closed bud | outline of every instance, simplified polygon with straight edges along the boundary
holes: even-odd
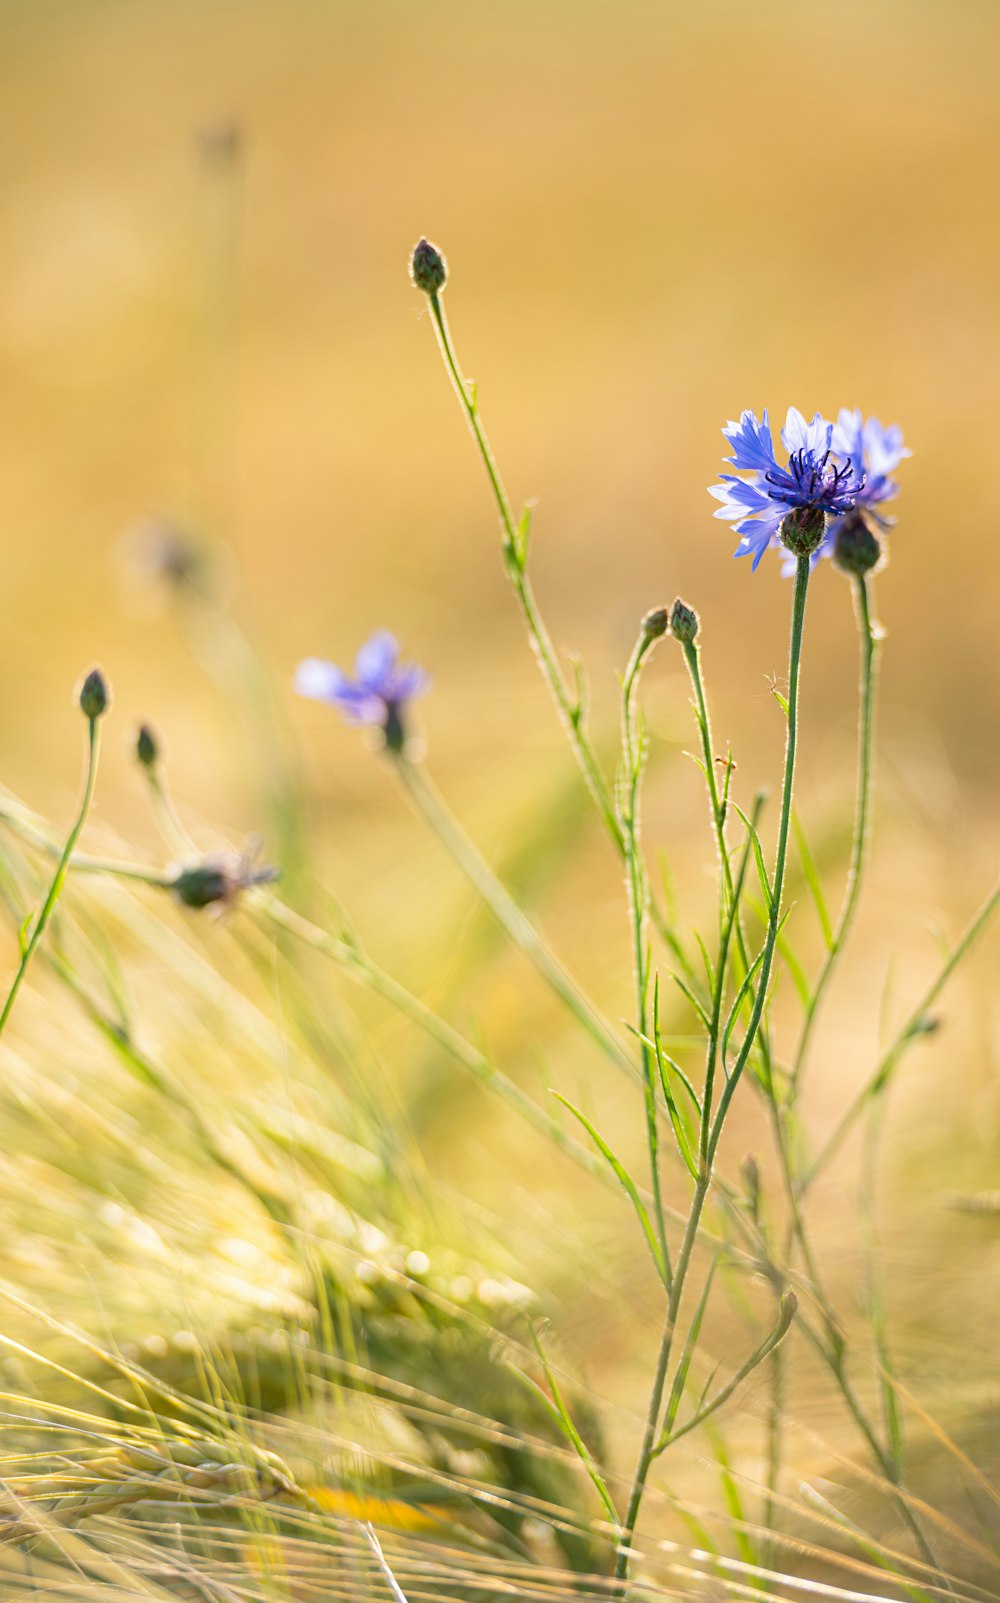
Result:
[[[410,266],[410,276],[415,287],[427,295],[435,294],[444,288],[447,278],[447,267],[445,259],[439,250],[424,237],[413,250]]]
[[[756,1222],[759,1215],[761,1196],[761,1190],[759,1166],[755,1154],[747,1153],[740,1166],[740,1172],[750,1213]]]
[[[135,745],[135,756],[140,765],[150,770],[156,765],[159,755],[158,745],[152,730],[148,724],[142,724],[138,730]]]
[[[231,896],[231,877],[223,866],[209,861],[188,869],[180,870],[170,884],[170,889],[184,906],[199,910],[215,903],[226,902]]]
[[[882,546],[869,520],[861,509],[857,508],[839,520],[835,530],[833,556],[835,564],[844,572],[852,575],[861,576],[873,570],[882,558]]]
[[[99,668],[94,668],[87,675],[78,693],[78,699],[81,710],[92,724],[102,717],[107,710],[110,698],[108,686],[104,676]]]
[[[784,547],[798,557],[812,555],[822,544],[826,531],[826,515],[822,508],[807,506],[793,509],[784,519],[779,528],[779,538]]]
[[[674,602],[670,611],[669,620],[670,629],[675,638],[683,644],[693,643],[698,635],[700,624],[698,614],[678,597]]]
[[[255,866],[256,850],[256,844],[251,850],[241,855],[226,853],[212,855],[191,866],[178,868],[169,882],[169,889],[185,907],[198,910],[214,905],[231,906],[242,893],[256,886],[271,883],[278,878],[278,869],[267,865]]]
[[[670,623],[670,613],[666,607],[660,607],[647,612],[642,621],[642,633],[645,638],[650,640],[660,638],[666,633]]]

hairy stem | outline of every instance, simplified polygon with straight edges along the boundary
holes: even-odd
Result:
[[[525,535],[517,526],[493,453],[479,417],[476,399],[461,371],[439,294],[433,291],[428,298],[442,356],[486,470],[501,521],[506,568],[520,606],[541,671],[554,700],[572,748],[607,831],[619,853],[624,856],[625,844],[607,781],[585,727],[581,695],[571,690],[559,665],[555,648],[539,611],[526,569]]]
[[[852,928],[860,896],[870,829],[872,790],[872,760],[874,725],[874,695],[878,654],[878,627],[873,621],[871,581],[867,573],[856,577],[855,601],[860,647],[860,684],[858,774],[852,848],[844,899],[819,975],[806,1003],[803,1025],[793,1061],[789,1094],[795,1100],[819,1011],[839,958]]]
[[[781,901],[783,892],[792,809],[792,799],[797,745],[801,651],[810,569],[810,557],[799,554],[795,574],[789,661],[787,739],[778,834],[767,929],[759,969],[755,999],[742,1044],[720,1098],[707,1146],[707,1159],[710,1167],[714,1160],[730,1104],[757,1038],[766,1002],[781,916]]]

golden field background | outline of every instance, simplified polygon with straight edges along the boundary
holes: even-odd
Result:
[[[742,799],[777,776],[784,730],[768,684],[784,674],[789,590],[772,562],[752,576],[704,493],[720,467],[722,423],[745,406],[831,411],[846,404],[903,424],[910,447],[889,568],[876,586],[885,642],[875,854],[854,957],[845,964],[814,1059],[813,1128],[822,1130],[873,1060],[883,1006],[898,1018],[935,964],[935,928],[955,934],[993,880],[999,749],[997,425],[1000,408],[1000,10],[988,4],[497,3],[125,3],[7,0],[0,7],[0,502],[5,548],[0,714],[5,784],[60,822],[72,811],[80,733],[70,691],[94,660],[112,677],[116,704],[91,839],[158,852],[127,748],[140,716],[164,731],[186,819],[211,842],[269,830],[259,795],[270,757],[233,707],[224,624],[150,604],[123,572],[123,537],[147,516],[172,518],[229,552],[233,612],[271,672],[291,724],[317,862],[380,958],[487,1039],[533,1088],[554,1081],[586,1096],[623,1141],[631,1116],[514,958],[501,953],[465,887],[352,730],[289,692],[295,661],[309,653],[347,662],[374,626],[390,626],[436,681],[419,711],[431,771],[494,863],[519,877],[548,934],[614,1018],[630,1006],[625,920],[617,867],[581,814],[574,772],[506,591],[491,500],[405,267],[414,240],[426,233],[449,257],[448,316],[514,500],[537,497],[533,575],[555,638],[589,665],[595,729],[614,750],[616,681],[643,611],[679,592],[700,609],[718,743],[734,741]],[[996,936],[946,998],[945,1029],[911,1059],[897,1101],[886,1193],[890,1293],[906,1372],[961,1419],[977,1407],[997,1272],[995,1225],[946,1211],[942,1196],[996,1187]],[[647,1361],[641,1259],[623,1218],[593,1220],[598,1198],[561,1197],[559,1168],[536,1195],[538,1153],[479,1096],[433,1083],[407,1086],[414,1126],[459,1194],[505,1214],[540,1279],[563,1275],[531,1233],[556,1217],[571,1251],[596,1230],[604,1273],[636,1297],[638,1326],[581,1296],[567,1319],[582,1361],[624,1369],[612,1391],[637,1399]],[[800,806],[836,878],[852,794],[856,650],[847,586],[828,568],[815,582],[807,634]],[[700,917],[710,905],[710,848],[680,664],[665,641],[646,679],[653,752],[646,826]],[[818,1192],[817,1238],[851,1297],[855,1271],[842,1221],[856,1181],[847,1163]],[[956,1398],[950,1346],[960,1331],[971,1355]],[[765,1138],[749,1103],[731,1153]]]

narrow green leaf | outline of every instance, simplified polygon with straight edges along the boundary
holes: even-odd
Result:
[[[817,912],[826,946],[829,951],[833,941],[833,927],[817,868],[798,815],[793,812],[792,822],[800,864]]]
[[[710,1031],[711,1025],[708,1013],[692,989],[682,977],[674,972],[671,977],[691,1004],[706,1029]]]
[[[810,1001],[811,989],[808,979],[801,964],[795,955],[789,943],[785,937],[779,936],[776,943],[778,949],[792,978],[795,988],[803,1007],[807,1007]]]
[[[703,1290],[690,1324],[685,1341],[685,1345],[676,1369],[665,1413],[658,1449],[662,1451],[669,1438],[685,1388],[697,1342],[699,1338],[713,1283],[716,1267],[716,1260],[712,1260]]]
[[[552,1396],[550,1396],[528,1376],[519,1370],[515,1371],[526,1384],[530,1386],[541,1399],[567,1438],[580,1459],[612,1524],[617,1527],[620,1523],[619,1516],[609,1489],[591,1453],[574,1422],[562,1394],[560,1387],[542,1346],[537,1330],[533,1325],[531,1332],[532,1345],[541,1364]]]
[[[757,830],[751,819],[747,816],[737,804],[732,805],[748,831],[752,844],[755,862],[766,908],[769,916],[773,910],[773,895],[766,868],[763,851]]]
[[[533,518],[534,503],[526,503],[523,507],[515,529],[515,542],[519,561],[523,569],[527,558]]]
[[[650,1220],[635,1183],[625,1167],[589,1119],[558,1091],[551,1092],[582,1125],[624,1189],[632,1204],[648,1244],[660,1277],[666,1287],[668,1278],[660,1246]]]

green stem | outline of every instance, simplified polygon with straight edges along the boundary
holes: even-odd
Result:
[[[744,976],[748,972],[749,962],[739,909],[740,888],[734,881],[725,833],[726,809],[719,794],[708,705],[701,670],[700,649],[695,641],[685,641],[683,649],[695,696],[698,729],[701,737],[703,764],[709,797],[713,828],[722,881],[720,947],[712,1001],[711,1023],[708,1034],[701,1139],[701,1155],[703,1163],[707,1161],[716,1068],[729,948],[734,933]],[[755,829],[764,797],[757,797],[752,822]]]
[[[510,939],[526,955],[550,987],[604,1053],[617,1066],[635,1075],[635,1062],[609,1026],[553,954],[527,916],[490,867],[425,773],[402,753],[393,756],[394,769],[414,805],[485,902]]]
[[[172,880],[163,871],[124,861],[96,857],[85,854],[75,854],[68,865],[69,871],[101,874],[147,884],[159,888],[169,888]],[[16,835],[51,859],[61,859],[63,852],[63,846],[51,839],[32,819],[28,814],[6,803],[0,803],[0,821],[8,825]]]
[[[87,763],[83,797],[78,814],[60,855],[55,874],[41,909],[34,922],[29,936],[23,944],[20,961],[0,1016],[0,1036],[4,1030],[25,975],[61,893],[74,849],[81,833],[92,802],[97,774],[100,743],[99,718],[90,718],[88,724]]]
[[[602,1162],[563,1130],[562,1126],[533,1102],[516,1084],[455,1029],[368,957],[353,937],[348,942],[316,926],[275,897],[263,895],[260,906],[276,925],[335,961],[355,983],[375,993],[427,1034],[456,1062],[501,1096],[519,1115],[592,1174],[606,1181],[609,1176]]]
[[[756,1039],[765,1007],[780,921],[791,816],[797,741],[801,651],[811,559],[806,555],[798,555],[794,585],[789,663],[787,739],[778,836],[767,929],[757,983],[755,999],[742,1044],[720,1098],[707,1149],[708,1166],[713,1164],[729,1107]]]
[[[860,896],[870,829],[872,789],[872,760],[874,725],[874,694],[878,653],[878,631],[871,614],[872,591],[870,577],[863,573],[856,578],[855,601],[861,657],[860,676],[858,775],[855,816],[851,856],[843,904],[815,985],[807,1001],[802,1029],[792,1066],[789,1096],[794,1101],[808,1052],[818,1013],[838,960],[852,928]]]
[[[985,930],[1000,905],[1000,884],[998,884],[977,912],[947,957],[938,973],[893,1040],[878,1061],[871,1075],[849,1104],[833,1131],[799,1182],[799,1195],[803,1195],[835,1153],[872,1096],[887,1083],[898,1062],[911,1042],[928,1032],[928,1012],[956,968]]]
[[[674,1274],[640,1451],[619,1542],[614,1577],[620,1583],[628,1578],[631,1546],[651,1465],[655,1459],[660,1414],[676,1324],[703,1208],[711,1183],[714,1160],[728,1109],[759,1029],[767,995],[779,924],[790,823],[797,739],[800,662],[810,564],[808,556],[798,556],[793,597],[789,668],[788,732],[771,904],[755,999],[745,1037],[724,1090],[705,1147],[704,1156]]]
[[[628,1577],[632,1544],[651,1466],[656,1459],[660,1416],[680,1305],[710,1181],[707,1176],[701,1176],[697,1183],[673,1279],[639,1454],[625,1515],[617,1537],[617,1553],[614,1575],[615,1582],[624,1583]]]
[[[606,779],[584,725],[584,710],[581,697],[571,691],[560,667],[553,644],[537,606],[526,570],[526,552],[493,453],[479,418],[477,404],[460,369],[440,296],[434,291],[428,298],[443,359],[487,472],[503,530],[505,563],[545,681],[552,695],[577,760],[607,830],[619,854],[624,856],[625,844]]]
[[[640,787],[645,764],[642,731],[637,727],[634,697],[642,665],[657,637],[641,632],[622,682],[621,714],[622,724],[622,767],[619,786],[618,818],[625,846],[626,883],[632,942],[637,1025],[640,1043],[642,1076],[645,1090],[646,1134],[655,1217],[667,1285],[670,1281],[670,1258],[660,1181],[658,1117],[654,1059],[649,1047],[648,997],[650,976],[647,925],[649,910],[648,880],[640,843]]]

